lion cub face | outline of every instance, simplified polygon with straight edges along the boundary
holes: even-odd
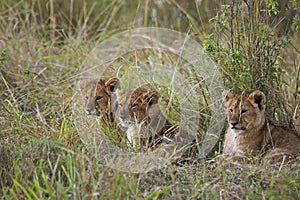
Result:
[[[87,115],[95,115],[99,116],[102,114],[110,114],[112,105],[114,100],[112,98],[113,92],[115,92],[117,88],[119,88],[120,83],[118,78],[113,78],[109,79],[102,79],[90,81],[84,80],[79,81],[79,85],[83,98],[84,104],[84,108]]]
[[[136,88],[127,91],[123,91],[117,90],[116,94],[117,96],[117,101],[119,105],[119,119],[122,126],[127,128],[132,126],[136,124],[140,124],[146,122],[148,122],[147,121],[149,117],[149,113],[151,108],[158,103],[159,96],[158,92],[153,90],[149,91],[143,88]]]
[[[237,133],[241,133],[247,131],[249,131],[253,129],[258,128],[263,125],[265,117],[265,113],[266,101],[265,95],[260,91],[256,91],[249,94],[241,93],[242,94],[237,94],[231,91],[223,91],[223,97],[227,111],[227,116],[229,127],[233,132]]]

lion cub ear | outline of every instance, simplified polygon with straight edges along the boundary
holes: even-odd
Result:
[[[111,78],[105,82],[105,86],[107,91],[111,93],[112,92],[116,92],[117,89],[120,89],[120,81],[117,77],[113,77]]]
[[[222,96],[223,100],[225,103],[229,101],[231,99],[235,97],[235,93],[233,91],[229,90],[226,90],[222,92]]]
[[[150,91],[146,91],[148,92],[143,93],[142,97],[144,101],[148,103],[149,105],[150,106],[158,103],[159,97],[160,99],[160,95],[156,90],[152,90]]]
[[[266,98],[264,93],[258,90],[256,91],[255,91],[250,94],[249,95],[249,99],[252,103],[253,105],[258,107],[261,110],[265,110],[266,104]]]

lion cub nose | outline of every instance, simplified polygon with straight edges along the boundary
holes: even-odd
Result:
[[[119,117],[121,120],[125,120],[126,119],[126,115],[122,113],[121,114],[120,112]]]
[[[231,123],[232,127],[234,127],[239,123],[237,122],[231,122],[230,125]]]
[[[94,115],[95,114],[95,110],[93,109],[86,109],[85,111],[87,115]]]

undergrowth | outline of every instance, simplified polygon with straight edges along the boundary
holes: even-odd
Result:
[[[284,95],[284,86],[288,83],[284,82],[285,73],[285,69],[279,62],[280,53],[289,48],[293,49],[290,39],[286,37],[280,37],[276,34],[276,30],[274,24],[271,20],[271,15],[278,15],[278,9],[275,1],[233,1],[228,4],[222,5],[220,11],[212,20],[214,24],[215,28],[214,32],[204,41],[204,47],[213,57],[219,64],[222,69],[224,76],[224,84],[230,89],[238,91],[243,91],[260,90],[264,92],[268,101],[267,112],[268,117],[273,123],[288,127],[293,128],[293,113],[297,107],[296,103],[291,109],[286,106],[286,99]],[[295,91],[298,91],[298,84],[293,85]],[[293,67],[300,68],[295,63]]]
[[[0,2],[0,162],[0,196],[5,199],[183,199],[299,199],[300,188],[299,159],[293,164],[286,166],[264,168],[257,163],[227,167],[219,163],[217,159],[196,161],[179,165],[167,165],[162,168],[138,174],[119,171],[105,166],[93,157],[78,133],[73,121],[74,116],[72,112],[74,83],[79,75],[82,62],[97,43],[117,32],[143,26],[165,27],[189,34],[197,40],[202,41],[205,49],[220,66],[224,76],[224,85],[230,89],[243,90],[252,90],[259,89],[266,93],[268,101],[268,115],[282,125],[298,129],[300,124],[299,101],[300,90],[299,86],[300,58],[299,47],[299,1],[294,1],[282,7],[275,1],[229,1],[221,5],[218,1],[180,1],[176,0],[156,1],[92,1],[14,0]],[[117,67],[124,61],[143,63],[150,57],[167,62],[173,59],[165,55],[144,54],[141,50],[132,57],[115,62]],[[293,13],[289,29],[291,33],[283,35],[282,31],[276,31],[280,22],[276,16],[289,11]],[[166,97],[170,88],[163,90]],[[169,111],[168,115],[176,117],[173,112]]]

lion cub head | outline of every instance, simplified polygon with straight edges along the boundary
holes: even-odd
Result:
[[[140,88],[137,88],[126,91],[117,90],[116,94],[117,96],[117,101],[119,105],[119,119],[122,126],[127,128],[133,125],[147,122],[148,119],[149,121],[149,116],[152,108],[156,107],[158,102],[159,96],[160,96],[158,92],[154,90],[147,91],[146,89],[142,88],[138,87]]]
[[[105,79],[94,80],[90,81],[84,80],[79,81],[79,85],[83,98],[84,104],[84,108],[87,115],[95,115],[99,116],[103,114],[106,115],[111,115],[114,103],[113,94],[120,86],[120,84],[119,79],[114,77],[115,78]]]
[[[149,139],[156,133],[157,129],[161,128],[166,120],[162,117],[158,105],[159,93],[153,89],[149,91],[141,87],[125,91],[117,90],[116,94],[119,107],[118,106],[119,121],[122,127],[125,128],[129,146],[133,147],[133,149],[137,150],[141,148],[147,149],[149,144]]]
[[[260,91],[255,91],[249,94],[244,93],[238,94],[231,91],[223,91],[223,98],[228,113],[227,116],[229,126],[233,132],[240,133],[254,129],[258,129],[264,125],[265,119],[266,98],[264,94]]]

